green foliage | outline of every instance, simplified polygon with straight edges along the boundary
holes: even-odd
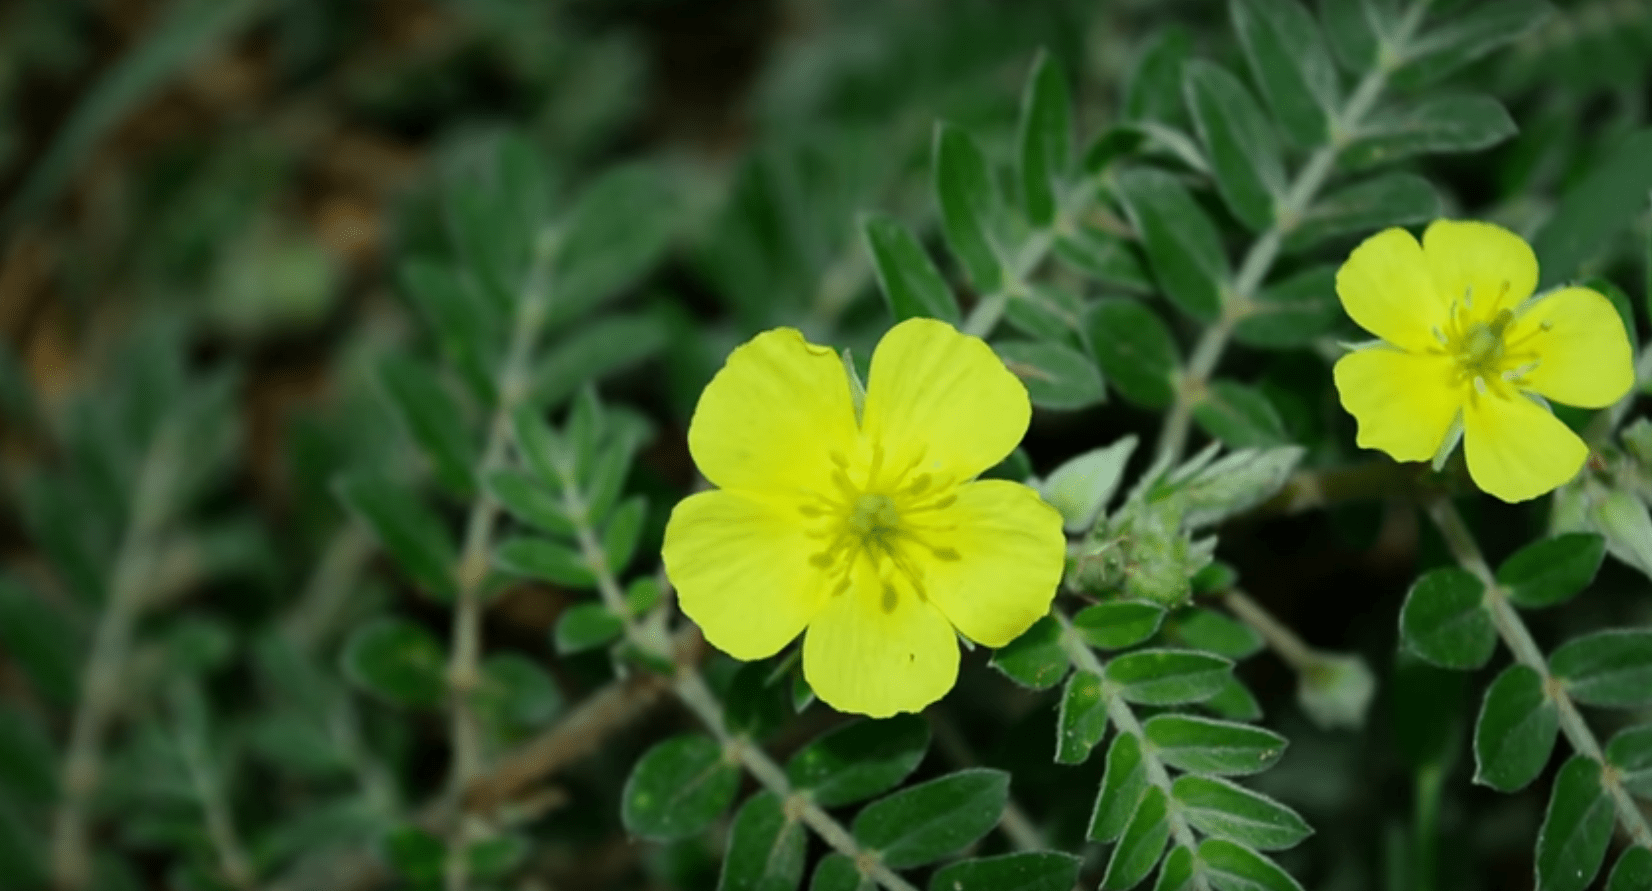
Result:
[[[622,798],[622,818],[628,831],[647,838],[664,841],[688,837],[705,829],[729,807],[738,788],[741,772],[725,755],[722,747],[708,737],[696,734],[684,734],[656,745],[638,761],[626,782]]]
[[[1467,670],[1483,666],[1490,658],[1497,644],[1497,634],[1484,601],[1484,585],[1467,571],[1455,568],[1445,568],[1431,571],[1420,577],[1408,594],[1400,618],[1401,632],[1407,648],[1427,661],[1440,667]]]
[[[979,769],[960,771],[895,792],[866,806],[856,816],[850,829],[856,841],[881,853],[884,863],[896,869],[925,865],[964,848],[986,834],[998,821],[1008,796],[1009,776],[1001,771]]]
[[[833,730],[810,743],[793,756],[786,766],[787,778],[797,789],[808,790],[813,800],[824,806],[833,807],[855,803],[879,794],[897,785],[916,768],[928,749],[930,732],[928,724],[915,717],[905,716],[879,721],[862,721]]]
[[[1543,688],[1543,678],[1529,666],[1515,664],[1502,671],[1487,690],[1474,733],[1476,769],[1475,780],[1505,792],[1516,791],[1533,781],[1548,762],[1558,731],[1559,723],[1557,707]]]
[[[1538,884],[1540,888],[1579,891],[1591,883],[1602,864],[1615,820],[1608,794],[1601,784],[1600,763],[1576,754],[1563,765],[1556,777],[1546,815],[1538,833],[1536,863]]]

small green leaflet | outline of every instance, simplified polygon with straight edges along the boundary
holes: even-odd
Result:
[[[1061,852],[1033,851],[964,860],[950,864],[936,871],[929,882],[929,891],[1069,891],[1076,883],[1081,863],[1078,857]]]
[[[1143,758],[1140,738],[1133,734],[1121,733],[1116,735],[1108,751],[1103,778],[1089,826],[1088,837],[1094,841],[1107,842],[1117,838],[1135,811],[1149,784]]]
[[[1147,705],[1173,705],[1197,702],[1210,697],[1225,685],[1233,664],[1225,658],[1197,651],[1160,649],[1132,652],[1115,658],[1106,665],[1106,679],[1118,686],[1122,697],[1131,702]]]
[[[903,715],[884,720],[855,722],[837,728],[816,739],[795,754],[786,765],[787,778],[795,788],[810,791],[812,798],[823,807],[835,807],[855,803],[883,792],[897,785],[916,768],[928,749],[930,734],[928,722],[915,715]]]
[[[1618,770],[1620,783],[1633,794],[1646,799],[1652,799],[1652,724],[1644,724],[1619,731],[1611,740],[1605,750],[1606,760]]]
[[[1089,646],[1104,649],[1122,649],[1145,641],[1157,632],[1165,616],[1165,609],[1158,604],[1141,600],[1110,600],[1087,607],[1074,616],[1072,622],[1075,629]]]
[[[1418,579],[1411,588],[1401,612],[1400,626],[1402,637],[1409,649],[1430,663],[1445,668],[1469,670],[1483,666],[1490,658],[1496,646],[1497,635],[1484,601],[1484,585],[1470,573],[1454,566],[1430,571]]]
[[[970,769],[949,774],[899,791],[866,806],[856,816],[850,830],[857,842],[880,852],[884,863],[894,869],[905,869],[931,863],[957,851],[980,839],[998,823],[1008,796],[1009,774],[991,769]]]
[[[1570,641],[1554,651],[1550,658],[1551,672],[1564,683],[1568,693],[1579,702],[1597,706],[1631,708],[1652,703],[1652,630],[1645,629],[1601,631]]]
[[[622,821],[629,832],[656,841],[669,841],[688,837],[706,828],[726,810],[737,791],[741,774],[738,765],[727,757],[715,740],[701,734],[684,734],[657,744],[638,761],[626,783],[622,795]]]
[[[1151,308],[1137,299],[1105,298],[1092,305],[1088,323],[1092,347],[1099,365],[1111,385],[1128,401],[1147,408],[1164,408],[1175,398],[1175,380],[1181,361],[1175,342],[1167,326]]]
[[[950,288],[919,241],[897,220],[883,214],[870,214],[862,221],[862,230],[868,249],[872,256],[880,288],[888,303],[893,319],[897,322],[914,317],[936,318],[957,325],[961,318],[956,300]]]
[[[1536,870],[1538,891],[1581,891],[1590,885],[1602,864],[1615,822],[1613,804],[1600,782],[1600,764],[1582,755],[1574,755],[1562,767],[1556,778],[1545,818],[1537,837]]]
[[[1143,724],[1143,731],[1155,754],[1168,765],[1190,773],[1229,776],[1254,774],[1266,770],[1279,760],[1288,744],[1285,738],[1265,729],[1246,724],[1172,713],[1154,715]]]
[[[1212,838],[1205,841],[1199,846],[1198,859],[1203,872],[1217,891],[1302,891],[1301,886],[1287,873],[1269,859],[1246,846],[1223,839]]]
[[[1060,640],[1062,630],[1058,620],[1045,615],[1020,636],[995,652],[991,661],[992,666],[1021,685],[1036,690],[1049,689],[1062,681],[1071,666]]]
[[[1171,830],[1166,795],[1159,786],[1151,786],[1147,790],[1112,851],[1100,887],[1101,891],[1121,891],[1132,888],[1142,880],[1159,860],[1169,839]]]
[[[801,823],[787,816],[784,803],[772,791],[755,793],[741,808],[732,824],[717,891],[771,891],[778,888],[796,888],[803,878],[806,852],[806,833]]]
[[[1558,711],[1555,703],[1544,693],[1542,676],[1529,666],[1514,664],[1503,670],[1487,690],[1475,728],[1474,745],[1476,768],[1475,781],[1505,792],[1514,792],[1533,781],[1548,762],[1558,731]]]
[[[1088,671],[1076,671],[1069,678],[1060,704],[1058,719],[1056,762],[1064,764],[1079,764],[1087,760],[1093,748],[1104,736],[1107,725],[1107,707],[1101,678]]]
[[[1142,238],[1155,276],[1167,297],[1180,308],[1198,320],[1211,323],[1220,314],[1223,290],[1232,276],[1217,228],[1175,177],[1165,172],[1147,169],[1133,169],[1119,173],[1116,180],[1117,195]]]
[[[357,628],[345,644],[342,660],[345,673],[357,686],[390,702],[405,707],[431,708],[440,704],[447,691],[445,676],[446,657],[442,646],[430,632],[422,626],[400,618],[385,617]]]
[[[1526,545],[1497,567],[1497,582],[1504,587],[1510,601],[1524,608],[1540,608],[1564,603],[1579,592],[1592,581],[1602,562],[1605,552],[1605,541],[1600,535],[1591,533],[1568,533]]]
[[[1172,796],[1191,825],[1208,835],[1244,844],[1259,850],[1280,850],[1294,847],[1313,832],[1299,815],[1284,805],[1223,779],[1184,774],[1172,784]]]

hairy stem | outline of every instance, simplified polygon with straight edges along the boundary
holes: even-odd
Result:
[[[360,570],[374,550],[374,539],[360,520],[351,517],[328,541],[318,565],[306,584],[296,607],[285,619],[284,628],[290,639],[301,648],[307,651],[315,649],[333,632],[358,577]]]
[[[1222,597],[1223,603],[1234,616],[1257,632],[1269,648],[1294,670],[1299,673],[1313,666],[1319,658],[1315,653],[1296,633],[1243,591],[1234,588]]]
[[[1652,826],[1622,784],[1617,772],[1606,768],[1601,746],[1561,682],[1551,674],[1546,658],[1484,559],[1471,532],[1450,499],[1438,498],[1429,503],[1428,512],[1458,563],[1481,580],[1485,587],[1485,601],[1497,632],[1516,660],[1537,672],[1543,682],[1543,688],[1556,704],[1561,729],[1574,751],[1602,765],[1601,783],[1613,801],[1620,824],[1635,844],[1652,848]]]
[[[240,891],[255,891],[258,885],[250,861],[241,842],[219,783],[213,771],[209,753],[200,745],[201,741],[192,733],[180,730],[175,737],[194,792],[204,815],[209,840],[217,856],[221,873],[227,883]]]
[[[1332,173],[1338,155],[1352,139],[1384,90],[1390,73],[1403,61],[1403,47],[1419,24],[1427,2],[1418,2],[1409,10],[1390,39],[1392,43],[1386,52],[1379,52],[1376,65],[1368,71],[1329,123],[1330,139],[1310,156],[1276,204],[1273,223],[1251,244],[1230,287],[1224,294],[1222,318],[1205,330],[1194,349],[1160,433],[1156,461],[1170,464],[1180,457],[1185,447],[1193,408],[1204,398],[1205,390],[1237,323],[1253,310],[1255,296],[1280,253],[1286,237],[1293,232]]]
[[[1142,727],[1128,703],[1104,682],[1101,686],[1102,695],[1106,701],[1107,713],[1117,732],[1134,736],[1141,742],[1142,763],[1150,783],[1161,790],[1169,801],[1175,801],[1171,796],[1171,781],[1166,767],[1146,738]],[[1064,651],[1079,670],[1104,678],[1104,666],[1094,652],[1082,640],[1066,614],[1058,610],[1052,613],[1062,626],[1061,643]],[[1172,806],[1167,812],[1173,843],[1197,852],[1198,843],[1192,827],[1178,808]],[[1190,886],[1195,891],[1211,891],[1210,884],[1202,871],[1195,871]]]
[[[51,841],[51,870],[55,887],[62,891],[84,888],[90,878],[87,823],[90,800],[98,784],[104,740],[120,703],[120,694],[136,622],[141,615],[157,555],[157,538],[167,519],[167,501],[177,473],[178,445],[174,431],[164,425],[140,462],[133,495],[131,517],[113,566],[108,592],[95,629],[87,661],[81,675],[80,694],[62,767],[60,803],[55,815]]]
[[[480,681],[482,587],[487,571],[500,504],[483,488],[472,503],[455,572],[457,583],[447,676],[451,694],[450,735],[452,754],[448,785],[451,794],[458,796],[484,772],[480,731],[471,698]],[[531,269],[519,298],[510,341],[497,376],[499,398],[488,427],[487,441],[475,472],[478,487],[488,474],[504,465],[511,436],[511,415],[528,393],[528,378],[533,351],[547,308],[547,274],[555,238],[543,233],[537,241]],[[445,873],[447,891],[464,891],[469,883],[466,849],[483,828],[462,810],[449,847]]]

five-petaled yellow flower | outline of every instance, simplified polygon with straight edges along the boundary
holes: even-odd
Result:
[[[803,671],[818,698],[837,709],[880,717],[924,708],[953,687],[960,659],[955,631],[985,646],[1003,647],[1047,612],[1064,568],[1065,542],[1060,514],[1021,483],[974,478],[1010,454],[1027,430],[1031,409],[1025,387],[983,341],[935,320],[911,319],[891,328],[875,350],[860,417],[841,358],[787,327],[764,332],[734,351],[700,397],[687,438],[698,469],[720,489],[692,495],[675,506],[666,530],[662,557],[683,609],[714,646],[744,661],[772,656],[804,630]]]
[[[1513,503],[1537,497],[1569,481],[1580,469],[1589,454],[1584,442],[1550,412],[1540,397],[1584,408],[1606,407],[1623,396],[1634,383],[1631,350],[1621,319],[1605,296],[1584,287],[1567,287],[1531,298],[1538,280],[1538,263],[1532,250],[1518,235],[1483,222],[1437,220],[1426,229],[1421,244],[1404,229],[1390,228],[1360,243],[1337,274],[1336,287],[1344,308],[1356,323],[1385,342],[1349,353],[1337,362],[1333,373],[1343,406],[1358,420],[1358,445],[1382,450],[1401,462],[1443,458],[1462,437],[1469,473],[1480,488]]]

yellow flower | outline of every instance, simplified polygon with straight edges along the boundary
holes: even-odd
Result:
[[[683,609],[714,646],[744,661],[772,656],[804,630],[803,671],[818,698],[837,709],[880,717],[920,709],[942,697],[956,681],[960,650],[954,630],[988,647],[1004,646],[1046,614],[1063,571],[1065,546],[1060,515],[1026,485],[974,478],[1012,452],[1027,429],[1031,411],[1026,389],[984,342],[931,319],[911,319],[888,331],[873,355],[863,410],[858,418],[847,370],[831,348],[810,344],[793,328],[769,330],[736,349],[700,397],[687,438],[699,470],[720,489],[692,495],[675,506],[666,530],[662,557]]]
[[[1333,373],[1343,406],[1358,420],[1358,445],[1381,450],[1402,462],[1444,458],[1462,437],[1470,474],[1479,487],[1504,501],[1517,502],[1541,496],[1573,478],[1589,454],[1582,440],[1551,414],[1541,397],[1576,406],[1599,409],[1620,399],[1634,383],[1631,350],[1621,319],[1605,296],[1584,287],[1568,287],[1531,298],[1539,277],[1533,250],[1515,234],[1493,224],[1438,219],[1426,229],[1421,244],[1405,230],[1394,227],[1372,236],[1356,248],[1336,276],[1337,293],[1352,320],[1385,342],[1349,353],[1337,362]]]

